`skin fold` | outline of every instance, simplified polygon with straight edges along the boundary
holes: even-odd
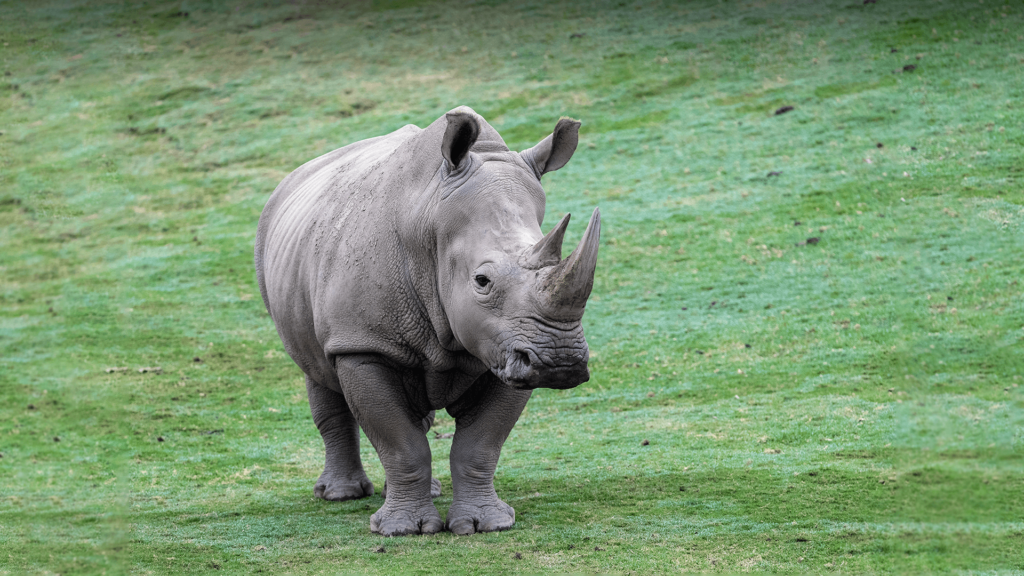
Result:
[[[359,454],[359,428],[364,431],[379,455],[386,474],[385,505],[370,517],[371,531],[389,536],[450,530],[459,534],[504,530],[515,524],[515,511],[494,492],[493,477],[502,446],[535,387],[570,388],[589,380],[588,349],[580,322],[592,288],[600,234],[600,215],[596,209],[580,244],[564,260],[560,251],[568,215],[545,236],[540,229],[546,205],[540,176],[564,166],[577,148],[579,121],[560,119],[552,134],[527,151],[511,152],[496,131],[471,109],[460,106],[423,129],[409,125],[390,134],[351,144],[308,162],[287,177],[271,195],[260,218],[255,245],[255,263],[261,294],[286,350],[304,372],[312,417],[324,440],[327,461],[313,492],[325,500],[347,500],[372,495],[375,489],[363,470]],[[456,428],[450,458],[454,499],[444,522],[430,499],[440,494],[440,483],[431,477],[431,455],[426,435],[436,410],[444,408],[455,418]]]

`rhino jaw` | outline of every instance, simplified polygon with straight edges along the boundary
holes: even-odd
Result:
[[[589,351],[585,351],[582,359],[577,362],[564,365],[553,365],[542,362],[535,352],[526,347],[516,347],[507,357],[504,365],[493,368],[492,372],[508,385],[513,388],[530,390],[538,388],[567,389],[575,387],[589,380],[590,376],[588,367]]]

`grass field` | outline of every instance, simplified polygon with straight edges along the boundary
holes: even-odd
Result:
[[[0,2],[0,573],[543,573],[797,572],[1023,574],[1024,549],[1024,5],[993,0],[947,1],[442,2]],[[580,148],[567,168],[547,176],[548,228],[566,211],[584,219],[598,205],[604,217],[604,243],[585,325],[594,356],[591,381],[572,391],[538,391],[505,446],[496,483],[499,494],[517,510],[517,525],[508,533],[382,539],[367,529],[381,497],[335,504],[316,500],[311,490],[323,464],[322,443],[309,414],[300,372],[285,355],[256,288],[251,253],[258,215],[273,188],[294,167],[326,151],[412,123],[424,126],[461,103],[487,117],[515,150],[533,145],[565,114],[582,120]],[[449,440],[432,437],[435,473],[443,482],[442,514],[450,502]],[[368,442],[363,442],[367,472],[379,488],[384,474]],[[439,413],[436,432],[453,431],[453,419]]]

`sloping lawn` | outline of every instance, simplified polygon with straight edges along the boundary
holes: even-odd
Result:
[[[448,573],[909,572],[1021,574],[1024,563],[1024,5],[999,1],[647,2],[22,2],[0,1],[0,563],[0,573]],[[515,150],[534,145],[565,115],[583,120],[580,145],[570,165],[546,177],[549,229],[566,211],[577,215],[566,242],[575,244],[593,207],[600,206],[605,227],[596,283],[584,323],[593,352],[591,381],[571,391],[538,391],[505,446],[497,477],[498,493],[518,511],[515,529],[491,535],[384,538],[369,533],[369,515],[382,504],[383,471],[367,441],[363,457],[379,495],[337,504],[313,498],[324,450],[309,413],[301,374],[284,352],[256,288],[251,255],[258,214],[275,185],[302,162],[353,141],[429,122],[462,103],[485,115]],[[448,453],[454,420],[442,412],[431,435],[442,514],[451,500]]]

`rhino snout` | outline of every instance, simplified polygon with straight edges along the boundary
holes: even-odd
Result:
[[[525,347],[515,347],[508,356],[505,366],[495,372],[501,379],[511,386],[518,389],[533,389],[542,387],[546,388],[563,389],[572,388],[589,380],[588,358],[589,354],[584,352],[578,361],[564,365],[552,365],[544,363],[533,350]]]

